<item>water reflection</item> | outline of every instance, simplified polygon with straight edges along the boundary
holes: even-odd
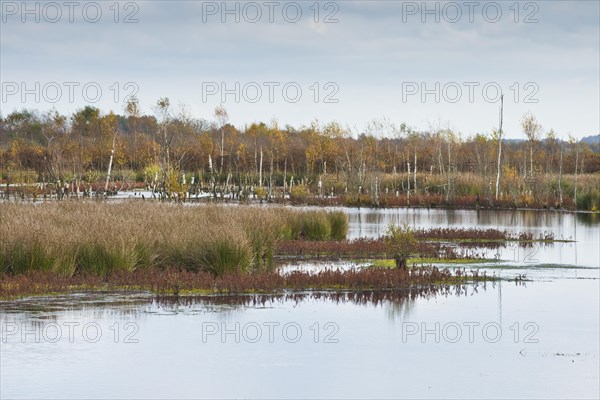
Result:
[[[378,237],[384,235],[388,224],[405,222],[416,228],[454,227],[461,228],[499,229],[515,233],[532,233],[535,237],[552,232],[557,240],[576,240],[576,243],[555,243],[551,246],[538,243],[532,245],[536,257],[532,257],[532,251],[518,253],[509,246],[501,255],[503,260],[526,263],[560,263],[587,266],[600,267],[600,214],[582,213],[570,213],[555,211],[515,210],[496,211],[490,210],[452,210],[430,209],[368,209],[347,208],[343,209],[349,216],[349,226],[348,239],[364,237]]]
[[[577,221],[581,223],[586,226],[589,226],[600,225],[600,214],[598,213],[577,213],[576,216]]]
[[[128,317],[138,315],[140,308],[152,301],[155,295],[148,292],[129,292],[125,293],[109,292],[84,292],[63,295],[47,296],[39,296],[9,301],[0,301],[0,321],[20,319],[36,322],[47,322],[54,321],[58,318],[75,318],[82,315],[90,316],[96,319],[115,317]]]
[[[60,341],[49,340],[42,326],[40,343],[15,333],[1,346],[1,398],[81,398],[90,396],[100,398],[199,398],[282,398],[292,395],[304,398],[420,398],[425,394],[438,399],[452,392],[458,397],[522,397],[533,391],[541,397],[596,397],[598,376],[598,281],[575,279],[555,281],[534,281],[524,290],[522,281],[485,284],[411,288],[401,291],[339,292],[288,292],[275,295],[255,294],[235,296],[157,297],[145,292],[131,296],[122,293],[82,294],[0,303],[0,320],[20,322],[16,327],[33,329],[28,318],[52,314],[64,330]],[[278,323],[272,342],[265,328],[259,341],[246,337],[246,328]],[[95,324],[104,335],[95,343],[82,334],[85,324]],[[282,334],[285,325],[299,326],[304,333],[296,343]],[[503,334],[495,341],[486,336],[485,326],[499,327]],[[336,325],[335,342],[324,342],[327,323]],[[77,323],[73,342],[67,338],[67,323]],[[457,342],[447,335],[456,325],[463,330]],[[204,341],[206,325],[221,329]],[[525,341],[532,332],[525,327],[533,324],[537,329],[534,342]],[[407,337],[405,327],[419,328],[419,332]],[[429,332],[439,325],[439,336]],[[466,327],[475,324],[473,336]],[[499,376],[506,384],[498,385]],[[130,334],[136,342],[128,342]]]
[[[336,304],[350,303],[365,306],[379,306],[389,303],[400,305],[420,299],[429,299],[439,296],[445,297],[454,296],[463,296],[475,294],[479,290],[486,290],[486,282],[469,285],[442,285],[415,287],[398,290],[356,291],[346,291],[342,292],[336,291],[300,292],[277,294],[259,294],[215,296],[177,296],[157,297],[153,303],[161,308],[185,311],[185,308],[208,307],[216,305],[238,306],[255,308],[260,307],[266,308],[279,306],[285,303],[297,304],[308,301],[327,301]]]
[[[406,288],[401,290],[292,292],[273,294],[210,295],[194,296],[153,295],[149,293],[128,294],[124,293],[79,293],[55,297],[50,301],[43,297],[7,302],[0,302],[1,321],[17,321],[24,320],[37,322],[52,321],[60,318],[64,319],[84,315],[97,319],[121,317],[135,318],[147,314],[186,314],[219,312],[224,313],[252,308],[275,308],[287,305],[295,306],[305,302],[329,302],[336,305],[349,304],[371,307],[386,307],[391,318],[408,316],[416,299],[428,300],[438,297],[454,297],[471,296],[488,287],[486,282],[466,285],[436,285]]]

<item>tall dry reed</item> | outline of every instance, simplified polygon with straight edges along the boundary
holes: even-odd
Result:
[[[72,276],[78,273],[89,273],[104,276],[116,271],[133,271],[146,268],[176,267],[192,271],[208,271],[218,275],[228,272],[270,268],[276,243],[284,238],[305,238],[321,240],[330,239],[333,224],[336,238],[346,235],[347,223],[338,213],[331,223],[333,214],[322,211],[303,211],[277,207],[269,208],[242,206],[191,206],[150,202],[126,202],[116,203],[85,201],[70,202],[53,202],[38,204],[0,204],[0,269],[3,273],[24,274],[34,271],[52,271],[62,276]]]

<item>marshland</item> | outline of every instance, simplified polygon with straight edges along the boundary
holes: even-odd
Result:
[[[153,115],[143,115],[135,98],[130,99],[122,116],[87,106],[69,115],[22,110],[0,118],[0,313],[2,397],[140,397],[147,398],[186,397],[195,392],[204,397],[391,397],[521,397],[529,392],[537,397],[598,397],[600,240],[600,153],[594,137],[581,140],[560,138],[553,130],[545,132],[532,114],[523,115],[521,123],[526,140],[505,140],[501,130],[465,137],[450,129],[434,128],[424,131],[376,120],[363,132],[354,132],[334,122],[295,128],[257,122],[239,129],[228,123],[228,112],[221,106],[215,110],[216,123],[175,114],[167,98],[160,99]],[[90,341],[89,328],[99,334]]]
[[[313,275],[300,272],[282,277],[276,269],[283,259],[312,260],[316,259],[391,258],[394,252],[384,238],[346,240],[348,229],[348,216],[342,211],[307,210],[279,207],[221,206],[209,205],[195,206],[133,201],[118,203],[84,201],[74,202],[65,201],[36,204],[1,204],[0,211],[2,219],[0,257],[2,295],[55,292],[60,288],[104,288],[115,279],[124,288],[153,289],[161,291],[199,290],[220,293],[279,290],[287,289],[306,290],[331,288],[378,289],[395,289],[426,283],[455,283],[491,279],[474,271],[470,273],[421,266],[393,272],[380,270],[330,271]],[[441,237],[451,240],[482,236],[482,240],[491,237],[501,242],[513,238],[507,231],[450,230],[441,234],[439,230],[414,230],[406,228],[414,241],[405,258],[428,257],[433,261],[478,259],[475,252],[438,243]],[[69,279],[79,284],[68,286]]]
[[[20,370],[36,363],[26,379],[31,381],[27,393],[64,395],[65,389],[61,376],[88,381],[85,388],[107,398],[117,393],[133,395],[131,368],[142,368],[145,384],[135,392],[144,397],[158,397],[180,393],[159,383],[165,378],[178,380],[181,392],[202,391],[207,397],[280,396],[292,389],[304,396],[416,395],[425,388],[438,396],[450,386],[458,393],[484,393],[468,383],[472,380],[483,382],[483,389],[494,385],[498,374],[516,383],[508,392],[516,394],[529,390],[550,394],[592,394],[594,389],[589,383],[597,374],[598,297],[600,222],[595,214],[524,210],[475,210],[290,207],[278,205],[209,204],[134,200],[78,200],[0,203],[2,246],[0,256],[2,351],[4,395],[19,395]],[[56,342],[53,329],[77,324],[74,332],[92,321],[103,335],[95,344],[76,336],[72,343],[65,334]],[[411,240],[406,268],[397,268],[389,241],[392,227]],[[374,385],[352,384],[330,391],[329,379],[370,380]],[[561,375],[570,370],[574,386],[566,388],[547,378]],[[255,386],[253,382],[268,371],[274,382],[268,388]],[[283,326],[301,329],[301,335],[292,342],[283,332]],[[296,373],[311,381],[313,385],[286,383]],[[487,365],[485,376],[469,368],[473,361]],[[461,368],[461,380],[443,373],[448,368]],[[111,380],[110,387],[89,379],[91,374]],[[255,327],[263,328],[261,338],[245,339]],[[238,375],[241,384],[230,386],[225,376]],[[74,397],[84,393],[75,385],[66,391]],[[397,387],[398,376],[411,380],[411,385]],[[33,335],[20,336],[26,330],[40,332],[40,344]],[[106,357],[122,360],[106,370]],[[392,363],[392,359],[412,359],[411,365]],[[164,365],[178,365],[176,375],[164,369]],[[267,326],[273,327],[273,342],[268,339]],[[207,336],[207,325],[220,331]]]
[[[461,1],[320,0],[310,1],[108,1],[0,0],[0,399],[600,399],[600,5],[591,0]]]

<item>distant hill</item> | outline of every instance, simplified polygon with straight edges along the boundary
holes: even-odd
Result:
[[[517,144],[525,142],[527,140],[521,139],[515,139],[507,138],[502,142],[512,144]]]
[[[592,150],[596,152],[600,152],[600,134],[598,135],[591,135],[583,138],[578,142],[588,144]],[[528,141],[525,139],[504,139],[504,143],[511,145],[519,145]],[[548,140],[544,138],[540,142],[544,143]],[[568,141],[564,140],[562,141],[565,144],[568,144]],[[559,143],[561,142],[559,138]]]
[[[591,145],[596,147],[600,146],[600,134],[596,135],[593,135],[585,137],[581,139],[581,142],[587,143]]]

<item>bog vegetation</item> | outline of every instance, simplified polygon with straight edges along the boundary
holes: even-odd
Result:
[[[106,113],[89,106],[66,116],[53,111],[44,114],[28,110],[16,111],[0,118],[0,195],[27,198],[104,195],[120,189],[149,189],[158,197],[185,200],[206,193],[213,199],[288,201],[295,203],[356,206],[503,207],[565,208],[597,211],[600,207],[600,143],[579,141],[550,129],[544,130],[532,114],[522,116],[521,132],[490,131],[466,138],[458,132],[434,126],[418,133],[405,124],[396,125],[385,119],[374,121],[361,131],[346,128],[337,123],[322,124],[317,121],[299,128],[271,123],[255,123],[238,128],[230,124],[226,109],[219,106],[209,120],[192,118],[183,110],[175,110],[167,98],[161,98],[149,113],[143,113],[135,98],[128,102],[122,115]],[[519,142],[502,139],[507,134],[525,139]]]
[[[316,291],[316,296],[323,297],[334,294],[347,295],[351,293],[362,298],[366,298],[377,293],[379,298],[386,298],[395,294],[418,292],[422,290],[426,293],[445,292],[453,288],[458,289],[462,284],[493,281],[498,281],[497,277],[488,275],[484,272],[432,267],[417,267],[408,269],[375,268],[343,271],[328,269],[312,273],[297,271],[284,275],[274,271],[263,271],[215,276],[207,272],[193,272],[175,269],[157,270],[146,270],[138,272],[119,271],[105,277],[90,275],[80,275],[69,278],[46,272],[37,272],[26,275],[0,275],[0,299],[17,297],[26,294],[40,294],[75,291],[104,290],[132,291],[151,290],[157,294],[192,296],[196,295],[265,293],[270,295],[283,293],[292,294]],[[236,301],[234,296],[221,301]]]
[[[86,275],[107,276],[115,272],[173,268],[195,272],[207,272],[214,276],[247,271],[266,271],[272,268],[276,243],[282,240],[324,240],[345,238],[348,227],[346,215],[338,211],[302,211],[285,208],[272,208],[241,206],[228,207],[211,205],[192,207],[177,204],[152,202],[132,203],[79,202],[51,202],[39,204],[0,204],[0,269],[2,273],[14,275],[36,272],[51,272],[60,276],[71,277],[79,274]]]

